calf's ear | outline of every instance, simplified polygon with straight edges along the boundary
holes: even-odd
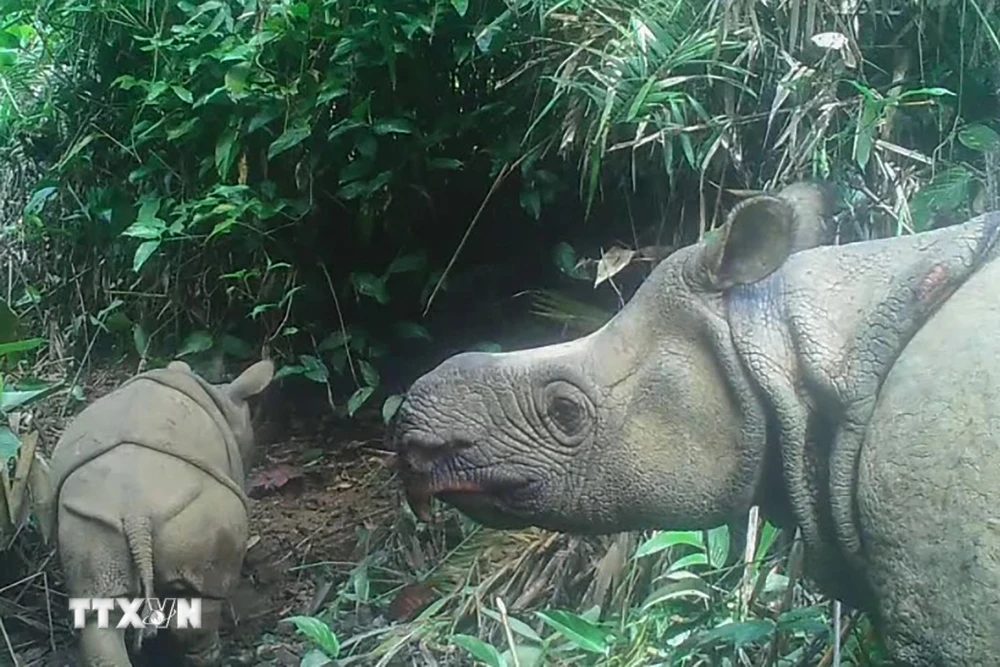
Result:
[[[776,196],[760,195],[743,201],[732,210],[726,222],[707,242],[699,258],[698,272],[702,285],[708,289],[722,291],[736,285],[753,283],[762,280],[778,269],[793,252],[796,216],[793,207],[785,200]]]
[[[265,359],[256,363],[247,369],[228,386],[227,391],[233,401],[244,401],[249,397],[258,394],[268,386],[274,377],[274,362]]]

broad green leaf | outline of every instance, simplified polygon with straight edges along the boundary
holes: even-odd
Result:
[[[220,345],[223,353],[232,357],[243,360],[254,358],[254,352],[252,347],[248,343],[241,339],[228,334],[222,336],[220,340]]]
[[[327,367],[318,357],[311,355],[299,355],[299,359],[304,369],[303,375],[312,381],[323,384],[329,379],[329,373]]]
[[[541,197],[539,192],[534,189],[522,189],[519,196],[519,201],[522,208],[528,214],[535,220],[539,220],[541,213]]]
[[[587,651],[605,655],[609,653],[608,633],[598,626],[573,613],[559,610],[550,610],[546,611],[535,612],[545,623],[571,641],[575,645]]]
[[[494,647],[473,636],[462,634],[456,634],[451,636],[451,642],[467,651],[477,659],[490,667],[507,667],[507,666],[499,651]]]
[[[166,227],[166,223],[157,216],[161,203],[160,197],[151,197],[143,200],[141,204],[135,220],[122,234],[126,236],[148,240],[160,239]]]
[[[5,387],[2,394],[0,394],[0,411],[7,413],[23,406],[29,405],[42,399],[60,389],[61,384],[53,384],[53,385],[37,389],[25,390],[11,390]]]
[[[910,206],[915,231],[922,231],[926,229],[932,218],[934,213],[938,211],[953,211],[958,209],[966,203],[973,177],[972,173],[962,166],[955,166],[937,173],[933,179],[922,187],[911,199]]]
[[[667,570],[669,572],[686,569],[696,565],[708,565],[709,563],[707,555],[704,552],[700,552],[687,555],[680,558],[675,561],[671,562]]]
[[[189,104],[193,103],[193,97],[190,91],[184,87],[180,85],[173,85],[172,89],[179,99]]]
[[[364,360],[359,360],[358,364],[363,378],[367,385],[374,388],[378,387],[380,380],[379,372],[368,362]]]
[[[340,649],[339,641],[329,625],[317,618],[309,616],[293,616],[283,620],[294,624],[299,632],[311,640],[330,658],[338,657]]]
[[[366,386],[358,389],[352,394],[347,403],[347,407],[349,416],[353,417],[356,412],[365,403],[375,390],[375,388],[370,386]]]
[[[413,130],[410,121],[402,118],[391,118],[389,119],[381,119],[375,122],[372,128],[373,133],[377,135],[396,134],[411,134]]]
[[[5,426],[0,426],[0,465],[6,466],[9,461],[17,457],[20,446],[20,441],[15,433]],[[3,493],[2,487],[0,493]]]
[[[464,18],[467,12],[469,4],[469,0],[451,0],[451,4],[459,16]]]
[[[426,255],[422,254],[411,254],[398,257],[392,261],[386,271],[387,274],[394,274],[420,271],[424,269],[426,265]]]
[[[271,143],[268,149],[267,156],[269,160],[299,144],[311,134],[312,130],[308,124],[304,124],[295,125],[287,129],[284,133]]]
[[[710,558],[710,565],[716,568],[720,568],[724,566],[729,554],[731,541],[730,536],[729,527],[724,524],[716,527],[708,531],[708,547],[707,551]]]
[[[644,612],[650,608],[668,601],[680,598],[690,598],[704,600],[711,600],[711,588],[704,580],[691,573],[683,572],[676,572],[670,577],[676,579],[654,591],[641,605]]]
[[[319,649],[312,649],[302,656],[298,667],[325,667],[334,664],[332,660],[328,657]]]
[[[153,240],[145,241],[138,246],[135,252],[133,263],[133,271],[138,273],[142,267],[146,262],[160,246],[161,240]]]
[[[391,420],[404,400],[404,396],[400,395],[392,395],[387,397],[382,406],[382,416],[384,424],[388,424]]]
[[[982,124],[974,124],[965,127],[958,134],[958,138],[961,143],[971,150],[979,152],[986,152],[1000,146],[1000,135],[990,127]]]
[[[859,167],[863,170],[867,166],[874,140],[876,124],[882,113],[884,102],[869,95],[865,95],[862,99],[862,105],[856,127],[854,146],[854,158]]]
[[[756,619],[747,621],[727,623],[697,635],[697,646],[716,645],[720,644],[739,648],[747,644],[764,640],[770,637],[776,626],[774,622],[766,619]]]
[[[0,343],[0,358],[8,355],[31,350],[37,348],[46,343],[46,339],[42,338],[34,338],[4,343]]]
[[[229,127],[220,135],[216,143],[214,157],[216,170],[220,178],[224,180],[226,179],[234,161],[235,161],[236,153],[235,145],[237,137],[237,127]]]
[[[431,336],[425,327],[417,323],[409,321],[396,322],[394,326],[395,333],[402,338],[411,339],[420,339],[431,340]]]
[[[638,558],[659,552],[675,545],[684,544],[704,549],[704,542],[700,531],[662,531],[648,539],[637,548],[634,558]]]
[[[462,161],[452,158],[433,158],[427,161],[427,165],[429,169],[442,170],[460,170],[464,167],[464,163]]]
[[[350,331],[338,330],[329,334],[322,340],[318,346],[318,351],[325,351],[334,350],[338,348],[342,348],[351,339],[351,335]]]
[[[214,342],[211,334],[205,331],[196,331],[189,334],[184,341],[177,353],[177,357],[182,357],[203,352],[211,348]]]
[[[351,280],[356,290],[361,294],[372,298],[382,305],[387,304],[389,299],[384,280],[377,278],[372,274],[368,272],[356,272],[351,274]]]
[[[813,605],[806,607],[796,607],[782,613],[777,620],[777,628],[783,631],[791,633],[802,632],[817,636],[823,636],[829,633],[830,626],[826,617],[826,605]]]
[[[147,351],[149,342],[147,333],[140,323],[136,323],[133,327],[133,341],[136,352],[140,357],[145,356]]]
[[[516,618],[511,616],[507,616],[506,621],[512,631],[513,632],[525,638],[542,644],[543,640],[531,626]],[[497,612],[484,606],[480,611],[485,615],[499,623],[503,622],[501,615]]]

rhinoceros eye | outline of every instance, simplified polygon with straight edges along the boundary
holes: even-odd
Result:
[[[593,407],[587,396],[577,387],[570,383],[561,380],[550,383],[543,389],[540,410],[548,428],[552,435],[564,445],[575,445],[588,435],[593,419]]]

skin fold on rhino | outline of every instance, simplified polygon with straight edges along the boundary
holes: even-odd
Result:
[[[247,399],[263,391],[273,378],[274,363],[264,359],[249,368],[230,384],[212,385],[197,375],[182,360],[136,376],[83,410],[65,430],[52,453],[48,474],[51,486],[58,549],[70,597],[131,598],[202,597],[202,629],[174,628],[173,634],[189,662],[198,665],[217,664],[220,658],[218,630],[222,603],[238,580],[248,538],[248,499],[244,492],[244,468],[253,453],[254,438]],[[107,629],[100,629],[91,615],[80,635],[80,654],[86,667],[130,667],[124,631],[115,629],[120,612]],[[137,632],[133,650],[139,650],[144,635],[153,632]]]
[[[432,495],[490,527],[513,528],[531,526],[592,535],[642,529],[702,529],[737,520],[755,503],[773,523],[802,528],[807,572],[828,594],[871,614],[896,662],[905,665],[1000,664],[1000,309],[999,213],[984,214],[963,224],[914,235],[835,246],[829,244],[830,189],[822,184],[795,183],[778,192],[742,201],[713,237],[675,252],[659,264],[624,308],[601,329],[574,341],[508,353],[463,353],[450,358],[415,382],[390,425],[389,435],[413,511],[424,517]]]

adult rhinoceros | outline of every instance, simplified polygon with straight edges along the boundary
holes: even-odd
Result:
[[[597,332],[570,342],[507,353],[456,354],[413,384],[391,427],[409,496],[417,511],[433,495],[490,527],[509,528],[533,525],[559,531],[594,534],[640,529],[698,529],[731,521],[756,503],[773,522],[802,528],[808,572],[830,595],[871,613],[897,663],[913,665],[1000,665],[1000,261],[996,261],[1000,213],[990,213],[952,227],[925,233],[838,246],[824,245],[829,209],[825,186],[798,182],[773,195],[756,196],[739,204],[716,235],[664,259],[622,310]]]

